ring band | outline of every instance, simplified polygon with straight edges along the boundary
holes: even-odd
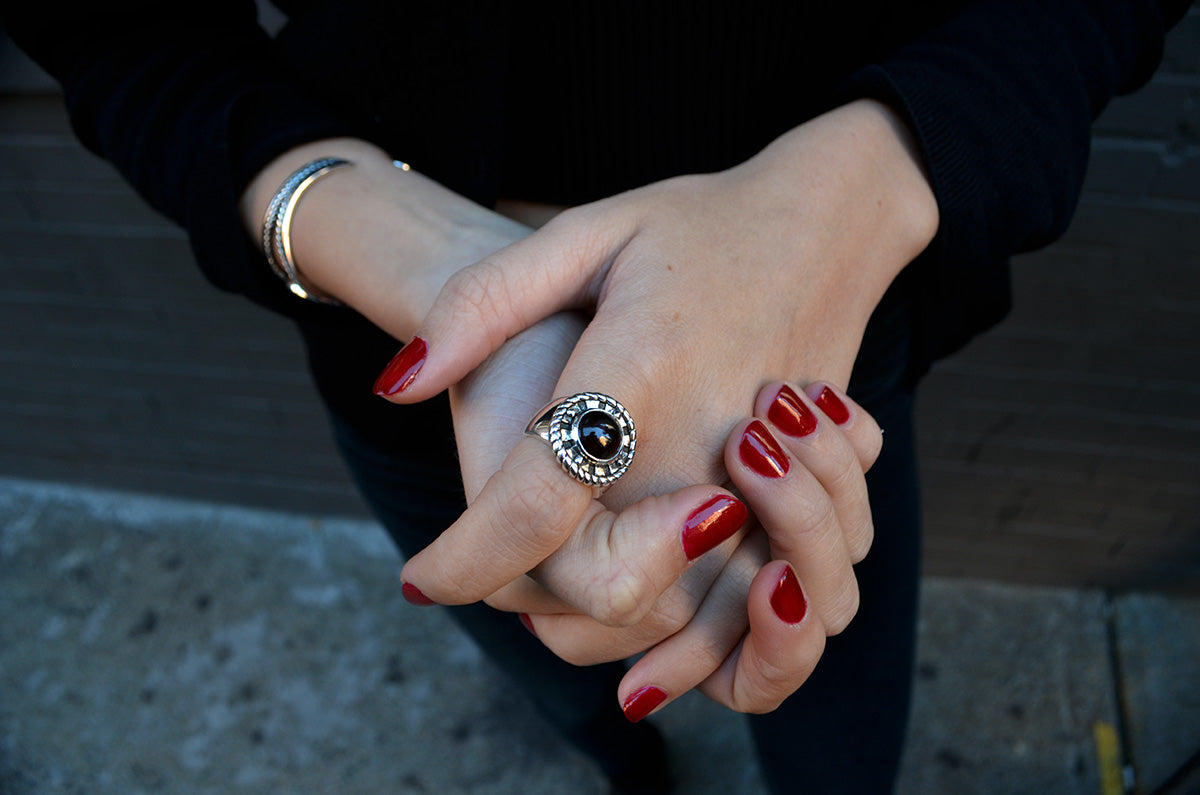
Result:
[[[586,392],[553,401],[536,414],[524,433],[540,438],[550,445],[563,469],[576,480],[595,489],[597,495],[621,477],[632,463],[636,446],[636,430],[630,414],[616,399],[600,393]]]

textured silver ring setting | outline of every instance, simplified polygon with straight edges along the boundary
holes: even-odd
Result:
[[[600,393],[586,392],[553,401],[541,410],[527,426],[526,433],[544,440],[550,445],[563,469],[575,479],[594,488],[598,494],[622,476],[632,462],[636,446],[636,431],[630,414],[616,399]]]

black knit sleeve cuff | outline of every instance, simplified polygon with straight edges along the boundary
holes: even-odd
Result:
[[[356,134],[353,125],[323,110],[309,97],[283,83],[261,84],[238,95],[213,122],[206,135],[190,180],[184,220],[195,257],[206,276],[218,288],[241,294],[273,310],[293,317],[331,309],[297,299],[273,273],[246,233],[237,207],[242,193],[254,176],[277,156],[296,146],[324,138]]]
[[[1092,122],[1114,95],[1134,89],[1147,80],[1161,58],[1166,26],[1178,16],[1177,2],[1156,3],[1149,0],[1069,0],[1051,5],[1029,0],[980,0],[880,61],[848,77],[839,93],[843,100],[865,97],[883,101],[899,113],[910,126],[923,153],[939,205],[941,223],[936,248],[943,260],[962,266],[977,262],[991,263],[1050,243],[1065,232],[1079,198],[1088,159]]]

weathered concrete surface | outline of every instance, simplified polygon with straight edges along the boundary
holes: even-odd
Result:
[[[1099,792],[1099,769],[1093,736],[1096,721],[1113,726],[1117,715],[1107,646],[1102,595],[1097,592],[952,581],[925,582],[912,728],[904,772],[906,792],[983,793],[1048,793],[1090,795]]]
[[[491,793],[604,791],[600,777],[521,704],[441,611],[415,609],[401,599],[397,585],[399,560],[379,530],[362,522],[311,522],[296,517],[151,500],[110,500],[100,494],[9,494],[5,497],[0,578],[4,594],[0,631],[0,729],[4,793],[262,793]]]
[[[1119,659],[1129,720],[1129,734],[1134,756],[1138,761],[1139,783],[1143,791],[1154,792],[1200,750],[1200,600],[1153,594],[1135,594],[1118,599],[1116,613]],[[1200,778],[1192,785],[1200,792]]]
[[[397,587],[398,557],[375,525],[0,479],[0,793],[391,793],[601,793],[605,782],[514,695],[440,609],[417,609],[402,601]],[[1106,643],[1101,593],[932,579],[925,584],[913,726],[899,791],[903,795],[961,793],[1099,792],[1093,724],[1115,722],[1115,686]],[[1119,626],[1131,639],[1122,656],[1126,691],[1136,695],[1134,748],[1161,745],[1162,732],[1173,733],[1187,752],[1179,721],[1194,727],[1196,601],[1123,598]],[[697,696],[682,699],[654,719],[665,730],[684,793],[762,793],[749,739],[738,717]],[[1171,766],[1148,755],[1146,774]],[[1136,649],[1152,650],[1140,664],[1132,655]]]

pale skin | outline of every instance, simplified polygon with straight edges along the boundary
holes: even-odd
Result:
[[[414,172],[398,172],[384,153],[352,139],[316,142],[283,155],[260,174],[243,197],[243,218],[254,235],[272,191],[296,168],[315,157],[337,155],[357,163],[326,177],[297,210],[292,237],[297,263],[309,284],[342,300],[400,339],[419,334],[428,344],[428,358],[408,388],[388,399],[414,403],[451,386],[458,438],[473,440],[462,465],[471,507],[457,523],[406,565],[402,577],[435,601],[451,605],[485,599],[497,607],[531,613],[539,637],[555,652],[576,663],[613,659],[652,647],[620,684],[621,701],[646,686],[661,688],[669,700],[695,686],[735,710],[769,711],[803,682],[820,656],[825,636],[842,630],[858,606],[852,563],[865,555],[872,534],[862,475],[879,451],[879,429],[843,392],[868,318],[889,283],[937,232],[937,207],[909,135],[889,109],[863,100],[833,111],[782,136],[751,160],[723,173],[677,178],[568,211],[536,232],[457,196]],[[617,395],[638,421],[639,453],[629,473],[599,502],[562,472],[542,442],[519,435],[534,409],[548,398],[588,390]],[[680,550],[679,531],[694,508],[724,491],[726,481],[741,494],[766,532],[742,531],[693,562]],[[768,421],[769,408],[786,380],[809,408],[821,384],[804,393],[796,377],[821,374],[849,409],[841,426],[819,411],[816,431],[795,440]],[[747,469],[737,450],[750,414],[759,419],[793,462],[785,477],[768,479]],[[810,608],[797,622],[784,621],[770,603],[788,567],[796,572]],[[497,393],[508,397],[503,423],[495,423]],[[560,313],[581,310],[589,323]]]

